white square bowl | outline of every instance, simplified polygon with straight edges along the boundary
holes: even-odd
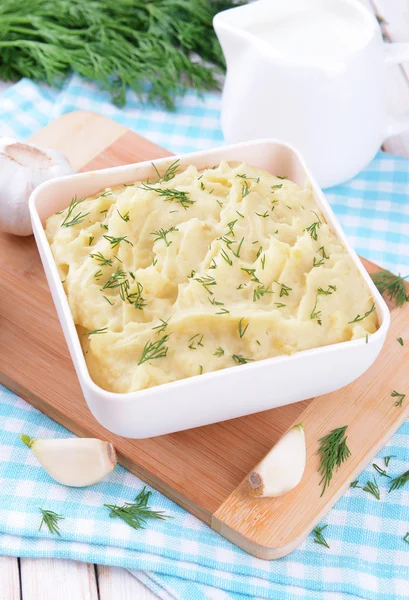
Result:
[[[34,190],[30,199],[30,211],[35,237],[53,298],[85,399],[93,415],[104,427],[118,435],[133,438],[146,438],[213,423],[289,404],[331,392],[348,384],[365,372],[375,360],[383,345],[390,322],[389,310],[355,252],[350,246],[326,199],[299,154],[289,146],[278,141],[266,139],[221,147],[211,150],[155,160],[155,165],[162,170],[177,158],[186,166],[193,163],[199,170],[223,161],[242,161],[275,174],[287,177],[302,186],[310,183],[315,199],[331,229],[342,242],[368,286],[375,302],[380,328],[370,337],[302,351],[289,356],[280,356],[204,374],[130,393],[114,393],[106,391],[94,383],[89,374],[68,302],[43,226],[49,216],[67,207],[73,196],[87,197],[104,188],[147,178],[154,172],[150,161],[57,178],[44,183]]]

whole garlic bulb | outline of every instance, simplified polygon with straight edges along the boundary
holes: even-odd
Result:
[[[32,229],[29,212],[28,203],[31,192],[42,182],[55,177],[74,173],[74,170],[65,155],[60,151],[42,148],[34,145],[24,143],[8,138],[1,138],[0,143],[0,231],[17,235],[24,236],[32,234]]]

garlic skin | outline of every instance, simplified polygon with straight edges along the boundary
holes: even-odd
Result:
[[[56,177],[71,174],[75,172],[65,155],[58,150],[46,149],[34,145],[22,143],[10,138],[1,138],[0,143],[0,232],[10,233],[16,235],[23,236],[32,235],[32,229],[28,205],[28,200],[34,188],[44,181]]]
[[[276,497],[281,496],[288,492],[297,486],[300,482],[305,469],[306,459],[306,447],[304,429],[304,424],[300,423],[289,430],[275,445],[257,466],[250,472],[245,481],[245,487],[248,494],[255,497]]]
[[[89,438],[38,439],[32,438],[26,435],[19,436],[24,444],[30,448],[46,472],[57,482],[67,486],[78,487],[90,486],[104,479],[116,467],[116,453],[112,444],[99,439]]]

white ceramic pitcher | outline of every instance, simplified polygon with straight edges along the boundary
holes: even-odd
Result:
[[[409,60],[409,44],[391,44],[383,42],[379,26],[373,14],[356,0],[261,0],[219,13],[214,17],[214,27],[224,52],[227,64],[227,75],[223,91],[222,110],[222,127],[225,138],[229,143],[259,138],[274,137],[294,145],[304,156],[309,166],[322,187],[334,185],[351,178],[369,163],[386,137],[409,128],[409,114],[398,117],[387,114],[385,98],[386,72],[387,65]]]

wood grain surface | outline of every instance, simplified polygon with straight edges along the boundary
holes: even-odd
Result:
[[[392,389],[409,390],[409,375],[404,368],[404,360],[408,358],[409,339],[409,308],[393,311],[392,329],[382,354],[370,371],[350,386],[324,397],[205,427],[146,440],[131,440],[112,435],[95,421],[85,403],[67,349],[51,298],[33,238],[22,239],[3,235],[0,239],[0,292],[2,299],[0,311],[0,382],[78,435],[95,436],[111,440],[117,449],[121,464],[190,511],[223,535],[249,552],[262,558],[278,558],[293,550],[308,534],[346,488],[409,414],[409,403],[397,409],[390,395]],[[63,116],[68,142],[63,135],[63,127],[58,120],[47,127],[45,140],[37,133],[36,142],[64,149],[71,160],[75,156],[77,168],[92,169],[166,156],[170,153],[120,126],[101,116],[79,111]],[[297,489],[280,499],[256,501],[242,496],[240,483],[245,475],[291,425],[301,420],[305,421],[308,444],[308,464],[302,483]],[[318,439],[333,428],[347,423],[353,457],[338,471],[329,491],[321,499],[318,483],[316,452]],[[99,150],[93,145],[89,150],[82,147],[93,130],[98,138]],[[408,340],[403,349],[395,340],[399,335]],[[377,268],[365,262],[369,270]],[[53,139],[53,124],[56,132]]]

